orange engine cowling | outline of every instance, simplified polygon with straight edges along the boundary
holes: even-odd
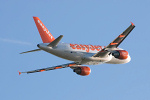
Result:
[[[128,52],[125,50],[115,50],[117,51],[113,51],[112,55],[116,58],[121,59],[127,59],[128,57]]]
[[[91,73],[91,69],[89,67],[85,66],[79,66],[81,67],[77,67],[77,68],[73,70],[76,74],[80,75],[85,76],[89,75]]]

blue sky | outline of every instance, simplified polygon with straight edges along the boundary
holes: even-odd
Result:
[[[150,100],[150,61],[149,63],[150,35],[150,16],[149,12],[150,8],[150,1],[148,0],[141,1],[133,0],[62,0],[45,0],[41,1],[27,0],[22,1],[18,0],[9,1],[1,0],[0,7],[0,49],[0,68],[1,66],[0,75],[0,100],[11,100],[9,99],[17,100],[55,100],[105,100]],[[17,71],[25,71],[57,65],[68,63],[71,62],[57,57],[42,51],[20,55],[19,53],[25,51],[35,49],[37,44],[42,42],[40,36],[33,20],[33,16],[39,17],[55,38],[62,34],[64,36],[62,41],[68,43],[77,43],[99,45],[105,46],[113,40],[130,25],[131,20],[136,25],[135,29],[131,33],[119,47],[126,49],[131,54],[131,62],[127,64],[117,65],[106,64],[94,66],[90,66],[92,71],[89,76],[85,77],[77,75],[69,68],[64,69],[32,74],[23,74],[19,76]]]

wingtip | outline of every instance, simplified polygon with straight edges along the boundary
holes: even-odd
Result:
[[[65,35],[61,35],[59,36],[63,36]]]
[[[131,22],[131,25],[134,26],[134,23]]]
[[[17,71],[19,72],[19,75],[21,75],[21,72]]]

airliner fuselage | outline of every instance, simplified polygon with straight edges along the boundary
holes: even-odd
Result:
[[[96,65],[104,63],[117,64],[121,64],[128,63],[131,59],[128,53],[128,58],[126,59],[118,59],[113,56],[112,55],[111,53],[105,57],[91,57],[93,56],[98,52],[102,50],[105,46],[93,45],[74,44],[64,43],[60,43],[54,48],[48,46],[47,47],[48,43],[43,43],[36,45],[41,49],[45,51],[61,58],[76,62],[77,63],[87,65]],[[112,49],[115,50],[124,50],[120,48],[114,48],[116,49]]]

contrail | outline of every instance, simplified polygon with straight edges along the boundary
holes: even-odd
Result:
[[[33,45],[31,43],[27,42],[20,41],[18,40],[14,40],[6,38],[0,38],[0,41],[10,43],[23,45]]]

